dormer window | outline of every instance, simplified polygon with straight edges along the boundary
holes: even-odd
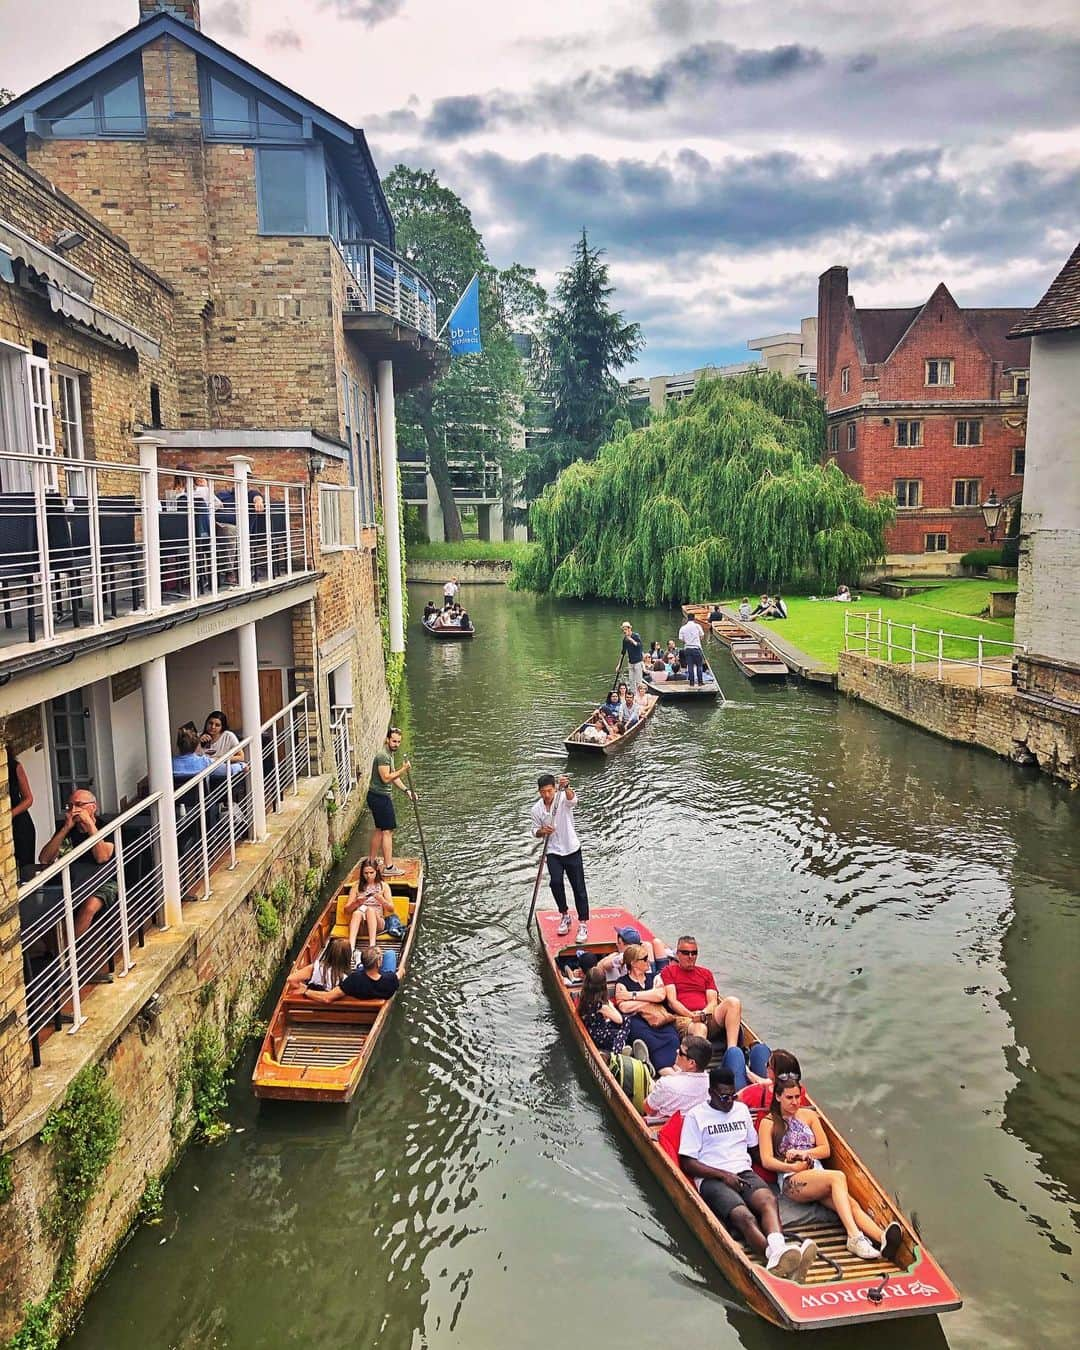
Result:
[[[214,71],[206,72],[203,82],[203,113],[205,134],[209,137],[230,141],[285,141],[302,139],[304,132],[301,118],[261,96],[254,89]]]
[[[102,137],[134,138],[145,135],[145,112],[140,69],[128,66],[111,74],[42,109],[40,120],[43,134],[59,139],[94,139]]]

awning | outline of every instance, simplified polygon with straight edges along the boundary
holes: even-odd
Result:
[[[0,245],[16,260],[23,262],[37,274],[79,296],[88,299],[93,295],[94,282],[92,277],[6,220],[0,219]]]
[[[47,287],[51,307],[55,311],[107,338],[144,356],[154,359],[160,358],[160,342],[95,304],[72,293],[56,283],[49,281]]]

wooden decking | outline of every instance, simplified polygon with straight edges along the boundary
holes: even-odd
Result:
[[[809,682],[835,689],[837,682],[837,672],[829,669],[816,658],[802,651],[783,637],[773,625],[753,621],[743,623],[743,627],[773,651],[779,659],[787,665],[790,672]],[[739,622],[736,611],[720,607],[725,619],[734,622]]]
[[[368,1036],[368,1027],[313,1023],[291,1026],[287,1033],[280,1060],[283,1065],[328,1067],[335,1064],[344,1064],[361,1052]]]

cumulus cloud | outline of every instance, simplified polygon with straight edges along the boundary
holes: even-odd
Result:
[[[341,18],[358,21],[368,27],[374,27],[394,17],[403,9],[405,0],[322,0],[322,7],[334,9]]]
[[[208,29],[213,32],[241,37],[249,35],[251,28],[250,0],[220,0],[207,11],[206,20]]]
[[[282,50],[286,49],[301,50],[303,45],[300,34],[290,27],[286,26],[267,33],[266,42],[269,47]]]

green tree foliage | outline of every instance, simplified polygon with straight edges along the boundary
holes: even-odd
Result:
[[[552,307],[543,326],[543,388],[549,402],[549,436],[542,442],[540,456],[530,476],[530,487],[535,489],[554,478],[559,469],[575,459],[593,458],[600,444],[612,433],[616,419],[627,416],[626,401],[616,376],[645,345],[639,324],[625,322],[623,314],[610,308],[613,291],[602,250],[590,247],[584,228],[569,268],[560,274]]]
[[[480,466],[486,458],[500,464],[508,481],[522,471],[522,453],[517,444],[524,388],[521,360],[510,334],[534,326],[547,298],[531,270],[516,264],[502,272],[492,266],[467,206],[430,171],[417,170],[398,164],[382,184],[395,220],[398,251],[419,269],[435,289],[440,317],[445,319],[474,274],[479,273],[483,353],[455,356],[444,376],[429,387],[414,391],[402,400],[398,410],[399,443],[404,451],[426,452],[442,509],[447,540],[461,540],[462,530],[451,481],[449,458]]]
[[[833,463],[819,463],[826,430],[822,403],[805,383],[772,374],[701,383],[689,400],[671,404],[665,414],[639,431],[622,422],[593,463],[573,462],[532,506],[531,517],[536,547],[515,573],[515,585],[565,596],[591,596],[646,603],[702,601],[735,589],[785,584],[812,567],[826,588],[853,576],[884,552],[884,529],[895,513],[887,497],[873,501]]]

